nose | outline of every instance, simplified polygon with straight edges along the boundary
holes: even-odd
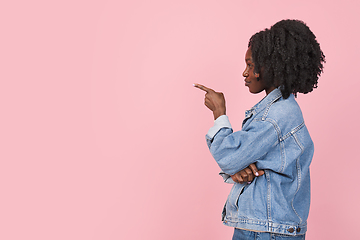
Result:
[[[243,77],[248,77],[249,76],[248,71],[246,68],[243,73]]]

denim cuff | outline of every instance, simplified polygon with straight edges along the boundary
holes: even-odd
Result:
[[[211,127],[206,135],[206,136],[208,139],[212,139],[221,128],[232,128],[228,118],[228,116],[224,115],[220,115],[214,122],[214,123],[213,127]]]
[[[223,179],[225,183],[233,184],[235,183],[232,179],[230,175],[225,173],[226,172],[221,171],[219,174]]]

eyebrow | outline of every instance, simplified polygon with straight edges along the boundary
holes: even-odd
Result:
[[[244,60],[246,61],[252,61],[252,59],[251,58],[247,58],[247,59]]]

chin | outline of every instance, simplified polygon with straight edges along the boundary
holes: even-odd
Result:
[[[262,92],[264,89],[260,90],[255,89],[255,90],[249,88],[249,92],[253,94],[257,94]]]

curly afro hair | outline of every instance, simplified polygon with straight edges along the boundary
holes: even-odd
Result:
[[[259,73],[267,86],[272,86],[279,87],[285,100],[292,93],[296,96],[297,93],[308,93],[317,87],[319,77],[323,71],[323,63],[325,63],[325,57],[314,34],[304,22],[297,20],[282,20],[273,25],[270,29],[266,29],[255,34],[250,38],[248,46],[252,52],[252,58],[255,65],[254,73]]]

